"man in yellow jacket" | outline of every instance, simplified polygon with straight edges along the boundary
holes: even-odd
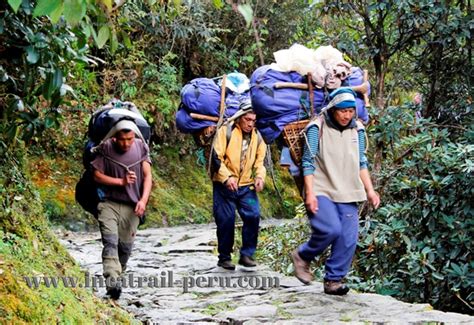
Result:
[[[256,193],[263,189],[266,172],[264,165],[264,160],[266,152],[266,146],[255,127],[256,116],[252,109],[250,102],[246,102],[241,105],[240,109],[233,117],[239,116],[233,124],[225,125],[218,129],[212,156],[211,168],[213,184],[213,213],[217,228],[219,260],[217,265],[227,270],[235,270],[235,266],[231,261],[231,254],[234,242],[235,216],[236,208],[243,222],[242,235],[242,246],[240,250],[239,264],[248,267],[256,266],[253,256],[256,250],[260,216],[260,210],[258,198]]]

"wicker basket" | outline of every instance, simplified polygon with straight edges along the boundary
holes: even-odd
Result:
[[[285,126],[283,130],[283,138],[286,144],[289,148],[291,156],[295,164],[299,165],[301,161],[303,153],[304,138],[301,133],[301,132],[306,126],[309,122],[307,118],[306,120],[302,120],[290,123]]]
[[[199,131],[194,133],[193,136],[196,144],[200,147],[205,147],[210,146],[211,143],[216,130],[216,126],[209,126]]]

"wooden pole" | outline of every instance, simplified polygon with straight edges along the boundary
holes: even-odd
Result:
[[[225,73],[222,78],[221,89],[220,109],[220,110],[218,122],[219,126],[221,125],[224,117],[225,107],[225,102],[226,86],[226,82],[227,76]]]
[[[364,103],[365,103],[365,107],[370,107],[370,103],[368,93],[369,84],[368,81],[368,71],[364,69],[363,82],[361,85],[355,86],[351,86],[347,87],[350,88],[356,92],[357,92],[363,95]],[[309,88],[309,84],[303,83],[281,82],[276,82],[273,87],[276,89],[289,88],[304,90],[308,90]]]
[[[219,121],[219,117],[211,116],[202,114],[194,113],[190,113],[190,115],[193,119],[204,120],[210,121],[217,122]]]
[[[370,103],[368,93],[368,70],[364,70],[364,76],[363,78],[364,84],[367,84],[367,90],[362,93],[364,98],[364,102],[366,107],[370,107]]]
[[[312,80],[312,74],[309,72],[308,71],[307,78],[307,82],[309,94],[310,108],[310,118],[313,116],[314,112],[314,96]]]

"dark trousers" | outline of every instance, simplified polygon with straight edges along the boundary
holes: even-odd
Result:
[[[243,222],[242,237],[242,246],[240,250],[241,255],[252,257],[256,250],[260,216],[260,211],[258,198],[253,185],[240,187],[236,192],[228,190],[222,183],[213,182],[213,213],[217,228],[218,249],[220,261],[230,260],[234,242],[235,220],[235,211],[237,210]]]
[[[324,196],[317,196],[319,211],[315,214],[310,213],[308,214],[312,230],[310,240],[299,247],[299,253],[302,258],[307,261],[311,261],[317,256],[321,254],[327,247],[331,246],[331,253],[325,264],[326,280],[338,281],[345,277],[349,270],[356,248],[358,236],[358,208],[356,203],[337,203]]]

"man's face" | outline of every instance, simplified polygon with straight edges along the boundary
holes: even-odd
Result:
[[[126,132],[120,131],[116,134],[115,139],[115,141],[114,141],[118,150],[122,152],[127,152],[133,144],[135,140],[135,133],[132,131]]]
[[[346,109],[338,109],[334,111],[334,118],[337,122],[340,125],[344,127],[348,125],[351,121],[355,115],[355,108],[348,108]]]
[[[239,118],[238,123],[239,126],[241,130],[245,133],[251,133],[255,125],[256,119],[256,114],[254,113],[248,113]]]

